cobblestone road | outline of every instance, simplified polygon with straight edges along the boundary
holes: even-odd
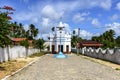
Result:
[[[37,61],[28,67],[16,74],[9,78],[8,80],[120,80],[120,71],[117,71],[111,68],[112,67],[105,66],[101,64],[93,62],[80,56],[78,56],[71,54],[73,55],[68,55],[70,56],[66,59],[57,59],[53,58],[53,55],[47,55],[43,56]]]

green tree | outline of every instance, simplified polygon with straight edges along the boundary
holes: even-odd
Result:
[[[43,39],[37,39],[39,40],[35,40],[34,43],[34,47],[39,49],[40,51],[46,47],[44,46],[45,40]]]
[[[21,40],[20,45],[21,45],[25,47],[26,49],[26,56],[27,58],[28,54],[29,43],[27,39],[22,41]]]
[[[116,44],[115,41],[114,37],[115,33],[115,31],[110,29],[111,30],[106,31],[102,34],[99,36],[93,36],[92,39],[93,41],[97,41],[98,42],[103,43],[104,47],[103,45],[103,48],[107,48],[109,47],[110,48],[114,48]]]
[[[111,30],[104,32],[103,35],[104,40],[114,41],[114,37],[115,33],[114,30]]]
[[[25,37],[25,30],[22,23],[19,23],[18,30],[18,37]]]
[[[17,22],[13,22],[15,23],[12,23],[12,29],[10,33],[10,36],[16,38],[22,38],[26,36],[26,32],[24,28],[22,23],[17,24]]]
[[[116,43],[116,46],[119,47],[120,47],[120,36],[119,36],[115,39]]]
[[[92,41],[95,41],[99,42],[99,37],[97,36],[93,36],[92,39]]]
[[[26,38],[29,39],[30,35],[30,33],[28,29],[25,34]]]
[[[77,43],[78,42],[82,40],[82,38],[81,37],[73,36],[72,35],[71,42],[72,47],[76,47]]]
[[[13,8],[8,6],[3,6],[5,7],[0,7],[0,47],[7,47],[8,55],[8,60],[10,60],[9,48],[8,45],[10,45],[11,41],[10,41],[9,37],[8,37],[11,30],[11,25],[10,20],[12,19],[9,15],[9,14],[13,14],[13,12],[10,12],[15,10]]]
[[[35,38],[39,32],[37,28],[34,28],[36,27],[32,24],[30,24],[28,34],[29,32],[29,38],[33,40]]]
[[[12,23],[11,27],[12,25],[10,33],[10,37],[15,37],[16,39],[17,35],[16,37],[17,32],[16,34],[17,30],[17,28],[18,28],[17,22],[16,22]]]
[[[7,19],[7,14],[3,13],[0,13],[0,46],[3,47],[7,46],[9,44],[10,38],[9,40],[8,35],[10,31],[10,22],[8,18]]]

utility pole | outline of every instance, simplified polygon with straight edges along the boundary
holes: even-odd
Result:
[[[80,33],[80,28],[78,28],[78,32],[77,39],[77,56],[79,53],[79,49],[78,44],[79,46],[79,40],[78,42]]]

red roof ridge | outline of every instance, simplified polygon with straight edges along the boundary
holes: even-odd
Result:
[[[11,38],[12,41],[22,41],[26,39],[27,38]]]

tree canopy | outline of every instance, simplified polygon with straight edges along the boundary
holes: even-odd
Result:
[[[10,20],[12,19],[9,15],[9,14],[13,14],[12,10],[13,11],[15,10],[13,8],[8,6],[3,6],[5,7],[0,7],[0,47],[4,47],[8,45],[9,43],[10,45],[10,40],[8,36],[9,36],[9,32],[11,31],[11,24]]]
[[[95,41],[102,43],[104,45],[103,48],[114,48],[116,45],[115,38],[114,40],[115,32],[116,31],[109,29],[111,30],[106,31],[102,34],[99,36],[94,36],[93,35],[92,40]]]
[[[24,29],[24,25],[22,23],[12,22],[11,19],[12,19],[9,15],[9,14],[13,14],[14,9],[13,8],[8,6],[3,6],[5,7],[0,7],[0,47],[4,47],[10,44],[11,40],[10,41],[10,37],[15,38],[26,38],[27,40],[31,40],[36,39],[34,38],[38,35],[39,31],[35,26],[34,24],[30,24],[29,29],[27,30]]]
[[[36,39],[38,40],[34,40],[34,47],[40,49],[40,52],[42,48],[43,49],[46,47],[44,46],[45,40],[43,39]]]
[[[76,36],[72,36],[71,41],[71,46],[74,47],[76,46],[79,41],[84,40],[80,37]]]

